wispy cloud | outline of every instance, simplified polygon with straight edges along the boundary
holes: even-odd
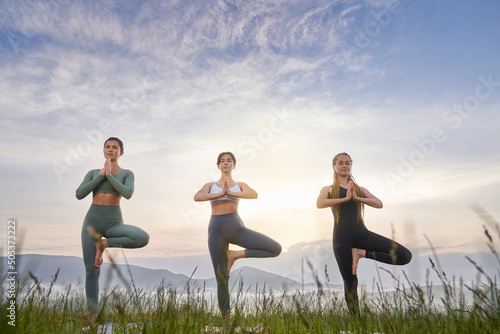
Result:
[[[160,236],[188,235],[189,252],[206,252],[205,231],[210,209],[192,202],[193,195],[202,184],[218,177],[214,159],[221,150],[233,150],[240,160],[234,176],[253,185],[262,197],[244,204],[241,209],[256,228],[272,234],[283,224],[289,228],[282,236],[285,248],[301,240],[310,241],[331,233],[331,213],[317,210],[313,205],[321,187],[332,181],[331,158],[340,151],[349,151],[355,160],[354,173],[360,183],[384,199],[387,209],[368,213],[372,227],[383,230],[392,222],[411,221],[423,230],[452,231],[457,238],[466,238],[473,234],[464,204],[477,197],[475,190],[482,195],[483,204],[494,211],[498,156],[496,152],[499,96],[497,60],[486,56],[498,54],[498,46],[483,31],[497,31],[489,15],[460,40],[443,38],[437,54],[433,34],[449,36],[459,22],[485,16],[485,10],[475,4],[456,7],[445,22],[427,14],[436,12],[433,2],[375,1],[246,1],[147,1],[137,2],[67,1],[51,2],[5,1],[0,11],[0,90],[1,185],[5,216],[25,212],[23,223],[33,231],[41,231],[41,227],[59,230],[68,220],[75,224],[66,236],[72,246],[78,243],[78,231],[89,199],[77,203],[73,193],[88,169],[102,166],[102,140],[114,134],[125,140],[126,152],[121,162],[137,174],[137,191],[132,201],[123,203],[127,218]],[[489,95],[468,115],[449,123],[442,115],[475,94],[479,76],[490,78]],[[481,62],[447,50],[457,50],[458,43],[480,45]],[[443,129],[447,139],[436,144],[430,155],[421,147],[436,129]],[[149,247],[155,252],[175,250],[154,239]],[[401,178],[392,188],[385,175],[388,171]],[[409,162],[412,173],[400,172],[403,159]],[[431,216],[442,216],[443,226],[437,228]],[[448,247],[463,243],[449,239]],[[44,241],[39,251],[52,247]],[[488,10],[499,6],[491,1]],[[269,225],[269,217],[278,223]]]

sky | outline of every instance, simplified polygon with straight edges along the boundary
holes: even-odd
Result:
[[[440,255],[488,254],[483,226],[494,229],[473,210],[478,207],[496,219],[500,216],[498,203],[500,122],[500,46],[499,1],[463,1],[221,1],[10,1],[0,1],[0,152],[1,218],[17,218],[17,248],[20,253],[81,256],[80,229],[92,198],[77,200],[74,193],[88,170],[104,166],[102,148],[105,138],[117,135],[126,145],[119,165],[134,172],[136,180],[133,198],[121,202],[125,223],[140,226],[152,236],[148,247],[124,252],[128,257],[151,259],[206,256],[210,204],[193,202],[193,196],[205,183],[219,179],[216,158],[221,151],[233,151],[238,161],[232,177],[248,184],[260,194],[258,200],[242,200],[238,210],[247,226],[272,237],[283,245],[283,255],[330,243],[334,223],[330,209],[317,210],[315,203],[322,187],[333,183],[332,156],[347,151],[353,159],[353,174],[357,182],[383,201],[384,209],[365,208],[365,222],[369,229],[395,239],[423,258],[430,254],[429,241]],[[279,258],[268,261],[268,267],[279,267]],[[6,239],[7,227],[0,229],[0,238]],[[177,272],[192,271],[179,263]]]

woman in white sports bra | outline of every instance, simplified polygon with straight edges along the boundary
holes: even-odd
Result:
[[[281,245],[272,239],[260,233],[251,230],[245,227],[237,212],[239,199],[254,199],[258,198],[257,192],[243,182],[235,182],[232,178],[231,174],[236,164],[236,159],[232,152],[222,152],[217,159],[217,165],[221,173],[221,177],[218,181],[205,184],[194,196],[194,201],[211,201],[212,213],[208,230],[208,245],[217,282],[219,307],[227,326],[230,326],[230,307],[228,281],[230,270],[236,260],[246,257],[264,258],[278,256],[281,252]],[[229,243],[238,245],[246,249],[236,251],[228,250]]]

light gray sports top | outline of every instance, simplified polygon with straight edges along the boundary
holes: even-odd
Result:
[[[237,197],[232,196],[228,195],[225,195],[220,197],[216,198],[210,200],[210,202],[214,201],[227,200],[233,201],[237,203],[239,202],[239,198]],[[223,189],[218,186],[217,185],[215,181],[211,188],[210,193],[221,193]],[[241,190],[237,182],[236,181],[236,185],[228,189],[232,192],[241,192]]]

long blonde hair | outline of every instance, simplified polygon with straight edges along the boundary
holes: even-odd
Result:
[[[340,188],[339,179],[337,174],[334,169],[334,182],[332,186],[332,198],[339,198]],[[353,186],[356,196],[360,197],[364,197],[362,189],[358,186],[351,173],[349,173],[348,180],[353,182]],[[360,220],[364,223],[363,219],[364,211],[364,206],[361,202],[357,202],[357,215]],[[336,219],[336,223],[338,223],[340,215],[340,204],[338,204],[333,206],[333,210],[335,214]],[[336,155],[335,156],[332,161],[333,165],[335,165],[337,160],[339,156],[344,155],[348,156],[352,166],[352,160],[349,154],[343,152]]]

